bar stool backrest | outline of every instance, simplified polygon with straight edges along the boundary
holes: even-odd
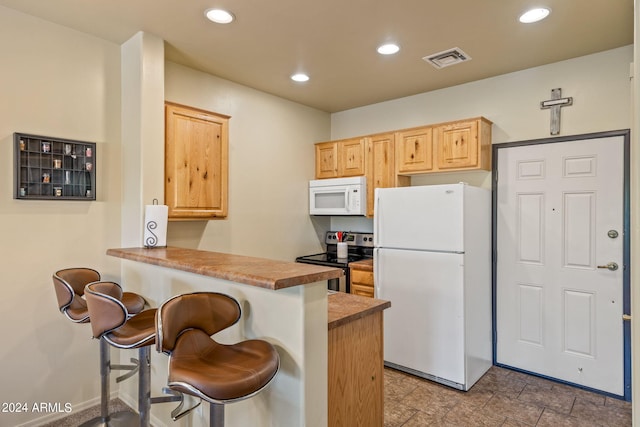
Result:
[[[122,302],[122,289],[118,283],[107,281],[89,283],[85,288],[85,298],[91,315],[91,325],[94,338],[99,338],[108,333],[120,327],[126,323],[128,317],[128,313],[126,308]]]
[[[53,283],[60,311],[64,314],[71,320],[78,323],[84,323],[89,322],[89,317],[87,309],[86,302],[83,298],[85,286],[89,283],[100,280],[100,274],[95,270],[88,268],[69,268],[55,272],[53,276]]]
[[[225,294],[210,292],[197,292],[176,296],[166,301],[161,305],[156,314],[157,333],[156,342],[157,351],[169,354],[173,351],[178,337],[185,329],[199,329],[205,332],[210,336],[233,325],[238,322],[241,316],[241,309],[237,300]]]

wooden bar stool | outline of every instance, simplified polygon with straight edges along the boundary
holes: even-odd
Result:
[[[138,418],[140,427],[148,427],[150,423],[150,404],[157,403],[179,401],[182,408],[183,401],[181,393],[171,393],[172,396],[151,398],[150,389],[150,348],[155,342],[156,335],[155,322],[156,309],[147,309],[133,316],[129,315],[128,311],[122,300],[123,294],[121,287],[115,282],[101,281],[87,284],[85,288],[85,296],[91,319],[91,326],[94,338],[98,338],[107,345],[122,349],[138,349],[139,364],[138,383]]]
[[[157,332],[156,349],[170,355],[168,385],[170,389],[198,397],[210,403],[210,425],[220,427],[224,426],[224,405],[252,397],[270,384],[279,369],[279,356],[272,344],[262,340],[249,340],[230,345],[221,344],[211,339],[212,335],[235,324],[241,318],[241,307],[235,299],[224,294],[207,292],[198,292],[176,296],[166,301],[159,308],[156,316]]]
[[[84,292],[86,284],[101,280],[99,272],[89,268],[68,268],[57,271],[53,274],[53,282],[59,309],[68,319],[75,323],[90,323],[90,316],[84,296]],[[120,412],[109,414],[108,409],[108,404],[110,392],[109,381],[109,375],[112,370],[125,370],[130,371],[115,380],[120,382],[134,375],[138,369],[137,361],[132,359],[133,365],[111,365],[109,347],[107,343],[100,341],[100,350],[101,399],[100,410],[100,417],[95,418],[83,424],[83,426],[106,425],[112,426],[128,424],[134,414],[130,412]],[[123,295],[123,302],[131,316],[144,310],[146,302],[140,295],[126,291]]]

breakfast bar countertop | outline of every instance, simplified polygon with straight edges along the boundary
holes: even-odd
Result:
[[[389,301],[366,297],[339,292],[331,292],[328,297],[328,329],[330,330],[337,327],[351,322],[355,320],[376,312],[384,310],[392,306]]]
[[[115,248],[107,250],[107,255],[144,263],[180,270],[202,275],[268,289],[275,290],[338,278],[343,275],[343,271],[336,268],[238,255],[176,247],[154,248],[143,248]]]

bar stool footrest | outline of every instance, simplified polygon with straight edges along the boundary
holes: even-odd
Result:
[[[110,370],[123,370],[130,371],[116,378],[116,383],[119,383],[133,376],[138,373],[140,366],[138,359],[132,358],[129,361],[133,364],[129,365],[120,365],[118,364],[110,365]]]
[[[164,399],[162,400],[158,400],[157,403],[164,402],[179,401],[179,405],[171,412],[172,421],[176,421],[189,413],[193,410],[197,408],[201,403],[201,399],[188,395],[182,393],[171,389],[167,387],[162,388],[162,392],[172,396],[164,397],[152,398],[152,403],[156,403],[154,400],[157,399]],[[185,405],[185,400],[192,402],[187,409],[183,409]],[[186,395],[187,399],[184,399]]]

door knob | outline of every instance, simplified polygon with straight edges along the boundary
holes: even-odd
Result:
[[[610,262],[606,265],[600,265],[596,267],[599,269],[607,269],[611,271],[615,271],[618,270],[619,267],[617,263],[613,262]]]

